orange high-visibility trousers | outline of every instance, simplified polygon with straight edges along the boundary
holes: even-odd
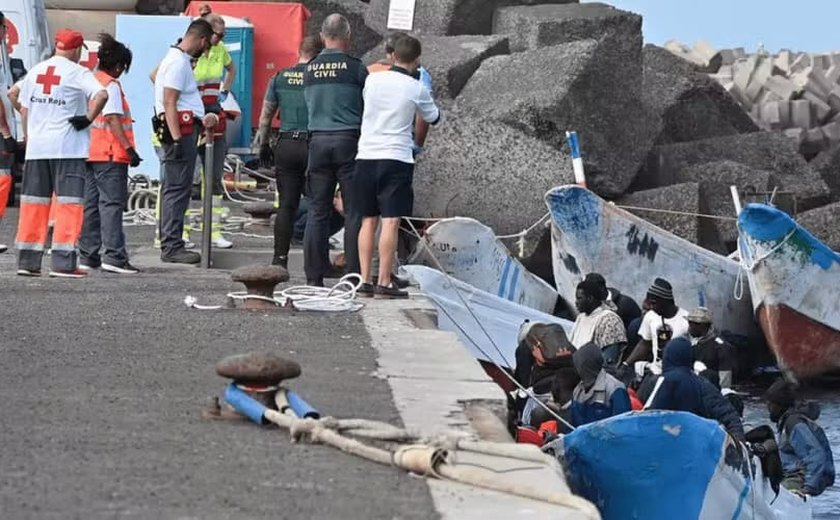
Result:
[[[48,220],[48,227],[54,227],[56,218],[56,211],[57,197],[54,191],[51,198]]]
[[[0,219],[2,219],[5,214],[8,201],[9,195],[13,186],[13,181],[11,169],[15,156],[0,152]]]
[[[53,193],[55,193],[55,220],[52,243],[52,270],[68,272],[77,269],[76,245],[82,229],[85,176],[87,165],[85,159],[39,159],[26,161],[24,168],[22,194],[20,200],[20,214],[16,244],[18,252],[18,268],[33,271],[40,271],[47,235]]]

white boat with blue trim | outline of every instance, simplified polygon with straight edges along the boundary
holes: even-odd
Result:
[[[427,229],[423,238],[425,245],[419,242],[413,262],[435,268],[439,266],[449,275],[476,288],[512,302],[550,314],[554,312],[558,299],[558,292],[542,279],[530,273],[496,236],[492,229],[471,218],[456,217],[439,220]],[[425,249],[426,245],[431,250],[431,254]],[[437,260],[431,258],[432,253]]]
[[[761,338],[761,333],[754,317],[749,291],[746,283],[739,284],[739,263],[732,259],[716,254],[668,232],[602,199],[592,192],[576,184],[552,188],[545,197],[552,221],[552,264],[558,291],[563,298],[574,302],[576,284],[589,272],[600,272],[609,284],[639,302],[643,300],[652,281],[658,277],[666,278],[672,285],[676,304],[684,309],[703,305],[711,309],[716,328],[751,338]]]
[[[513,389],[508,377],[500,372],[504,369],[514,371],[516,360],[515,352],[518,345],[518,334],[521,326],[525,320],[543,323],[558,323],[569,333],[574,323],[481,290],[438,270],[419,265],[407,265],[400,269],[419,285],[421,291],[437,309],[438,329],[454,332],[465,347],[482,366],[489,376],[502,388],[508,391]]]
[[[840,287],[840,254],[832,250],[795,222],[790,216],[776,208],[761,204],[748,204],[739,215],[740,249],[745,270],[748,274],[755,310],[769,346],[774,353],[780,367],[794,378],[814,376],[840,368],[840,299],[837,292]]]

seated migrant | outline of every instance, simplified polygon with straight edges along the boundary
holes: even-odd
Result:
[[[576,371],[581,380],[574,390],[571,406],[571,422],[576,427],[630,411],[631,407],[630,399],[625,385],[605,371],[602,350],[594,343],[590,342],[583,346],[573,354],[573,362]]]
[[[783,468],[784,479],[781,484],[788,489],[802,494],[815,496],[821,494],[835,483],[835,471],[832,450],[824,431],[817,422],[820,412],[819,406],[815,403],[807,403],[797,402],[795,390],[791,384],[783,380],[776,380],[764,395],[771,421],[776,424],[779,436],[778,444]]]

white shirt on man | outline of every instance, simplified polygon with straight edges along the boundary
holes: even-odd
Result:
[[[89,154],[90,142],[88,130],[77,131],[69,122],[70,118],[88,113],[89,99],[105,89],[90,70],[60,56],[54,56],[34,66],[22,81],[19,99],[22,106],[27,109],[27,137],[26,160],[49,159],[68,159],[87,158]]]
[[[205,114],[204,107],[191,66],[191,59],[189,55],[177,47],[171,47],[159,65],[154,86],[156,112],[161,115],[164,111],[164,88],[170,88],[176,90],[180,93],[177,100],[176,107],[178,111],[191,111],[196,118],[202,118]]]
[[[427,123],[434,124],[440,120],[441,114],[428,89],[402,69],[392,70],[369,75],[363,91],[364,109],[357,155],[356,159],[369,160],[394,160],[414,164],[412,149],[413,139],[412,134],[415,117],[418,113]]]
[[[639,336],[644,340],[654,343],[653,353],[655,361],[658,357],[657,350],[663,350],[666,345],[657,345],[658,341],[653,340],[657,337],[657,330],[662,327],[663,323],[668,325],[672,329],[672,334],[671,338],[684,337],[688,337],[688,324],[687,317],[689,312],[684,309],[678,308],[677,312],[672,318],[665,318],[658,314],[652,310],[647,311],[642,320],[639,331]]]

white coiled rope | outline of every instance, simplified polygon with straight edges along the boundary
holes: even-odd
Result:
[[[286,306],[290,300],[296,309],[305,311],[328,312],[354,312],[360,310],[364,305],[356,300],[357,292],[362,283],[361,277],[355,273],[351,273],[342,277],[337,284],[331,287],[293,286],[280,291],[275,291],[272,298],[249,294],[245,291],[231,292],[226,295],[230,301],[241,301],[249,299],[255,299],[273,303],[279,307]],[[224,305],[206,305],[198,304],[198,299],[192,296],[186,296],[184,302],[188,307],[200,310],[217,310],[229,307]]]

